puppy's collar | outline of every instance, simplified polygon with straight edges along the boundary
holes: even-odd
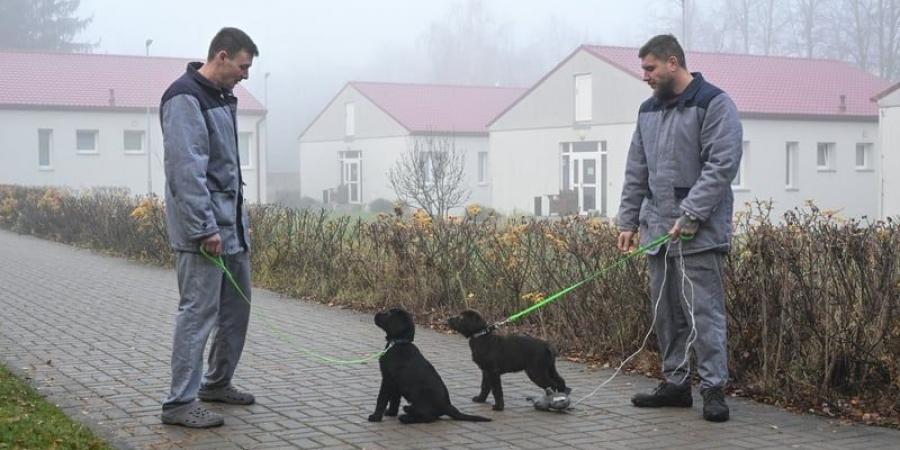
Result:
[[[496,324],[493,324],[473,334],[470,338],[471,339],[479,338],[480,337],[491,334],[497,328]]]
[[[407,344],[412,342],[412,340],[408,339],[395,339],[393,340],[389,340],[387,343],[385,348],[386,350],[390,348],[399,344]]]

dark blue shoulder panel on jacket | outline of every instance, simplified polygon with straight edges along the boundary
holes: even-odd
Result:
[[[172,83],[163,95],[160,105],[160,109],[170,99],[179,95],[186,94],[193,96],[197,99],[203,111],[220,106],[222,105],[220,99],[210,93],[209,90],[194,80],[191,73],[187,72]]]

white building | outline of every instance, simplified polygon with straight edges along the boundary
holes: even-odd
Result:
[[[413,139],[428,136],[448,139],[465,154],[465,173],[470,196],[467,203],[491,204],[490,196],[487,122],[523,93],[525,89],[486,87],[361,82],[347,83],[302,133],[299,140],[301,195],[328,203],[364,205],[378,199],[393,201],[396,197],[388,178],[390,169],[410,147]]]
[[[813,199],[821,208],[838,209],[846,216],[876,216],[878,204],[878,111],[869,98],[886,88],[889,83],[841,61],[691,52],[686,55],[687,67],[728,93],[738,106],[744,130],[744,157],[740,174],[733,185],[737,210],[753,199],[774,200],[775,215]],[[617,214],[627,154],[640,105],[652,92],[643,80],[637,49],[582,45],[487,126],[490,130],[492,206],[505,211],[546,214],[574,210],[610,216]]]
[[[0,183],[39,186],[64,186],[79,189],[98,187],[127,188],[131,194],[147,194],[148,188],[161,197],[164,192],[163,150],[158,111],[159,101],[169,84],[184,73],[188,61],[184,59],[134,56],[38,52],[0,52],[2,62],[0,91]],[[234,91],[238,98],[239,145],[246,199],[253,202],[264,202],[266,197],[266,161],[264,133],[260,133],[266,114],[265,108],[239,85]]]
[[[881,155],[880,176],[880,217],[886,217],[890,216],[897,217],[900,213],[900,82],[877,95],[873,100],[877,102],[880,110],[879,117],[879,127]]]

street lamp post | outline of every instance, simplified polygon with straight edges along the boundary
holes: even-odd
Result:
[[[264,124],[265,143],[267,150],[269,145],[268,138],[268,111],[269,107],[268,98],[268,80],[271,72],[265,72],[264,77],[264,105],[266,109],[266,118]],[[266,156],[268,153],[266,151]]]
[[[266,160],[264,166],[261,155],[261,148],[257,148],[257,180],[258,184],[257,191],[257,201],[261,203],[262,196],[261,194],[263,187],[263,179],[265,175],[264,171],[268,171],[268,147],[269,143],[268,124],[268,112],[269,107],[268,98],[268,80],[271,72],[265,72],[264,77],[264,105],[266,109],[266,113],[263,124],[264,126],[264,145],[266,149],[265,156]]]
[[[151,136],[152,134],[150,118],[150,106],[151,96],[148,88],[148,91],[146,109],[146,139],[147,147],[146,151],[147,155],[147,193],[149,197],[153,194],[152,179],[152,171],[151,167],[152,163],[152,153]],[[145,56],[149,58],[149,53],[150,47],[153,42],[153,39],[147,39],[145,42]]]

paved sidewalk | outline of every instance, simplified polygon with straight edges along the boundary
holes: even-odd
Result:
[[[340,448],[394,449],[455,448],[477,449],[536,448],[784,448],[853,449],[900,448],[900,431],[852,425],[810,416],[801,416],[741,399],[729,399],[733,420],[721,425],[701,420],[699,397],[693,409],[646,410],[631,407],[628,400],[635,389],[651,388],[656,382],[642,377],[621,375],[575,410],[565,414],[536,412],[523,398],[538,392],[523,373],[504,376],[507,410],[498,413],[468,400],[477,392],[481,374],[471,361],[466,340],[421,329],[415,341],[445,379],[455,404],[463,411],[493,417],[493,423],[471,423],[446,420],[434,424],[403,426],[391,417],[376,425],[365,420],[373,410],[380,378],[376,364],[339,367],[322,365],[295,351],[257,318],[252,319],[244,357],[236,375],[236,385],[257,394],[257,404],[247,407],[216,405],[212,407],[226,416],[226,426],[210,430],[191,430],[159,424],[160,402],[168,388],[170,346],[177,299],[174,271],[144,265],[26,236],[0,231],[0,361],[27,378],[69,415],[86,424],[120,448],[197,448],[201,449]],[[355,357],[383,346],[383,335],[372,323],[371,316],[299,301],[256,288],[253,305],[271,323],[311,349],[339,357]],[[588,393],[611,373],[561,361],[558,369],[574,389],[573,399]]]

